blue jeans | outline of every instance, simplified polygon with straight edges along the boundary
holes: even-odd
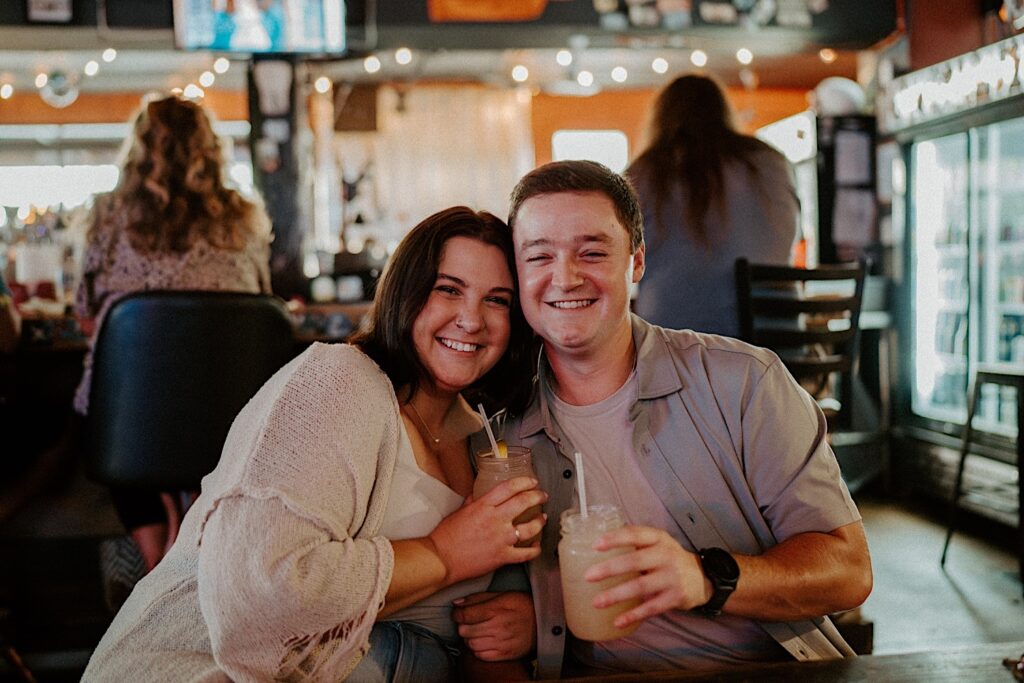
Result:
[[[426,629],[414,624],[398,621],[383,621],[375,624],[370,635],[370,649],[346,680],[350,683],[386,683],[429,682],[446,683],[459,680],[458,661],[459,649]]]

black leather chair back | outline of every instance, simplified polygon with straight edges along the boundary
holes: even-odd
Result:
[[[201,478],[216,466],[230,425],[240,410],[274,372],[291,359],[296,351],[289,315],[282,301],[272,296],[225,292],[165,291],[130,294],[114,304],[103,321],[95,344],[87,430],[87,471],[93,479],[111,486],[155,488],[163,490],[198,489]]]

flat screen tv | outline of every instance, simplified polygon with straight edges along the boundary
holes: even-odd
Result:
[[[345,13],[344,0],[173,0],[175,40],[177,47],[183,49],[220,51],[236,53],[292,53],[339,54],[345,52]]]

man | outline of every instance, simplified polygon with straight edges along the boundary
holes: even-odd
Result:
[[[622,177],[591,161],[548,163],[525,176],[513,191],[510,213],[524,315],[543,342],[536,397],[525,415],[506,426],[505,439],[531,447],[540,484],[549,494],[542,555],[529,565],[536,614],[538,674],[557,678],[566,662],[566,673],[669,668],[705,669],[771,659],[816,659],[853,654],[824,615],[861,605],[873,585],[863,527],[826,440],[825,420],[812,399],[798,386],[774,354],[729,338],[654,327],[629,312],[629,291],[645,272],[642,217],[635,193]],[[617,618],[617,626],[641,622],[632,636],[599,644],[574,639],[565,627],[556,549],[561,511],[577,505],[573,451],[582,452],[588,503],[614,503],[622,509],[629,525],[598,540],[598,549],[625,547],[631,551],[593,567],[586,576],[590,581],[639,571],[641,575],[597,596],[597,607],[640,597],[640,605]],[[482,634],[488,601],[456,611],[456,618]],[[510,601],[503,604],[506,625]]]

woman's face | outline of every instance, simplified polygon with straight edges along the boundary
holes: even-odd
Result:
[[[438,391],[455,393],[465,389],[489,371],[499,360],[507,348],[510,335],[510,309],[515,295],[512,276],[503,253],[499,248],[468,237],[458,236],[448,240],[443,249],[436,280],[426,303],[413,324],[412,335],[417,354]]]

